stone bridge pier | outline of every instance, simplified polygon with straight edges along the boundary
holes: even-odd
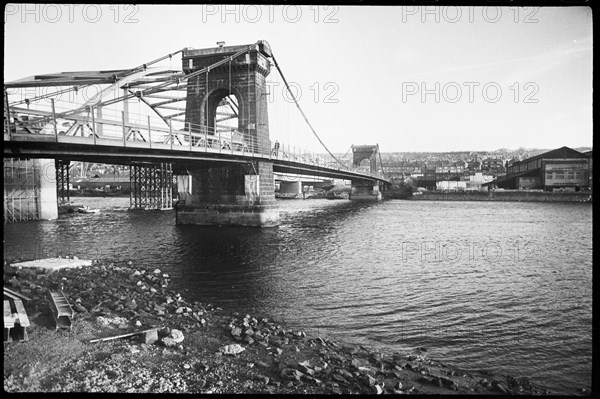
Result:
[[[350,200],[359,201],[378,201],[382,200],[382,194],[379,183],[376,181],[368,181],[361,180],[357,181],[352,181],[351,190],[349,198]]]
[[[256,161],[250,164],[230,165],[226,166],[216,165],[208,165],[191,169],[188,175],[177,174],[177,184],[180,200],[176,207],[176,224],[219,225],[254,226],[265,227],[277,226],[279,222],[279,211],[274,194],[274,186],[273,167],[271,163]]]
[[[190,131],[214,135],[220,116],[216,109],[224,100],[237,104],[232,108],[237,124],[237,131],[243,134],[245,143],[251,151],[266,153],[270,152],[266,78],[270,71],[272,53],[267,42],[261,40],[244,56],[229,60],[230,56],[249,46],[232,46],[198,50],[186,49],[183,55],[183,71],[188,74],[202,69],[222,60],[227,60],[224,64],[188,80],[185,121]],[[184,165],[185,173],[176,170],[179,199],[176,208],[176,224],[259,226],[266,227],[279,225],[279,212],[275,199],[275,183],[272,162],[251,161],[237,163],[211,162]]]

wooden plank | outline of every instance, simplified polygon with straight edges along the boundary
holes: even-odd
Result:
[[[10,317],[12,314],[12,313],[9,300],[4,300],[4,318]]]
[[[21,299],[16,299],[12,300],[4,300],[4,341],[9,342],[23,340],[27,340],[28,337],[26,329],[30,324],[23,305]]]
[[[26,312],[23,305],[22,301],[18,299],[15,299],[14,301],[18,316],[20,326],[23,327],[29,327],[30,323]]]
[[[6,295],[14,299],[19,299],[27,301],[30,301],[31,299],[23,295],[4,287],[4,295]]]
[[[10,332],[11,328],[7,327],[5,327],[4,330],[4,342],[12,342],[12,337],[10,336]]]
[[[157,336],[158,327],[154,327],[156,328],[152,328],[145,330],[132,332],[114,336],[102,338],[93,339],[89,341],[89,343],[102,342],[117,339],[130,337],[141,334],[155,336],[155,332]]]
[[[13,328],[15,319],[12,314],[11,308],[9,300],[4,300],[4,328]]]

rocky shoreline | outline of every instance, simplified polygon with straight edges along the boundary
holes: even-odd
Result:
[[[365,346],[344,344],[333,339],[309,336],[303,331],[295,331],[265,315],[231,314],[211,305],[187,301],[180,294],[169,289],[170,277],[158,269],[151,270],[128,262],[124,264],[94,261],[92,266],[60,269],[16,268],[4,261],[4,286],[32,299],[25,304],[30,322],[27,341],[4,342],[4,392],[212,393],[384,394],[553,394],[548,390],[530,383],[528,379],[486,372],[469,373],[426,357],[424,347],[413,353],[384,353]],[[71,330],[57,330],[46,297],[47,289],[62,290],[75,312]],[[89,343],[93,339],[112,337],[150,328],[158,328],[158,339],[146,340],[139,336]]]

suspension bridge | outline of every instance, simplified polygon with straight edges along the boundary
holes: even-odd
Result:
[[[271,226],[279,224],[279,213],[275,198],[275,174],[348,180],[352,182],[350,200],[379,200],[390,182],[385,178],[378,145],[351,145],[352,159],[334,155],[314,129],[284,75],[268,43],[262,40],[250,45],[226,46],[221,42],[215,48],[199,49],[185,48],[134,68],[116,70],[68,72],[32,76],[4,84],[4,138],[5,222],[53,218],[57,202],[64,200],[64,188],[69,179],[69,165],[73,162],[90,162],[129,165],[131,172],[131,209],[164,209],[173,207],[174,186],[179,200],[175,204],[177,223],[184,224]],[[288,101],[277,101],[268,89],[279,86],[285,88]],[[28,168],[25,160],[35,160]]]

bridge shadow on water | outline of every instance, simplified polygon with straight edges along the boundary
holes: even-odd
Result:
[[[338,255],[343,237],[341,230],[345,223],[378,204],[355,203],[345,200],[280,200],[281,226],[272,228],[175,225],[175,211],[128,211],[124,208],[112,209],[113,203],[98,198],[85,200],[90,204],[101,209],[100,213],[91,215],[77,214],[62,215],[59,219],[51,221],[37,221],[4,225],[4,258],[10,261],[20,259],[29,260],[63,256],[76,256],[82,259],[98,259],[123,265],[132,260],[134,267],[157,268],[173,277],[172,289],[185,289],[189,299],[210,302],[225,308],[269,309],[268,303],[286,304],[285,300],[299,291],[293,286],[300,279],[307,273]]]
[[[274,307],[280,308],[288,295],[294,295],[298,291],[290,286],[319,263],[325,263],[339,252],[339,230],[346,220],[376,205],[346,201],[306,201],[281,201],[281,226],[271,228],[176,225],[174,229],[178,237],[177,250],[171,254],[171,261],[181,278],[176,284],[188,291],[187,296],[192,299],[212,302],[226,309],[253,312],[257,310],[268,311],[274,302],[279,304]],[[295,276],[290,278],[290,272]]]

